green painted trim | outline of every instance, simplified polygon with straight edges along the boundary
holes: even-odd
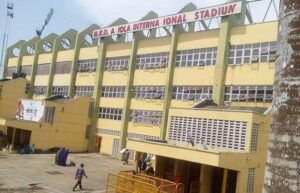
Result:
[[[246,6],[246,0],[242,0],[242,10],[241,14],[234,15],[230,16],[226,16],[221,18],[221,26],[219,32],[218,46],[216,63],[214,75],[213,90],[213,101],[218,105],[224,105],[224,100],[225,84],[226,76],[228,61],[230,38],[231,27],[244,24],[245,20]]]
[[[126,147],[126,142],[128,130],[129,115],[130,109],[131,104],[132,92],[131,92],[133,84],[135,71],[136,59],[138,44],[139,40],[142,36],[138,33],[134,33],[133,36],[131,50],[130,58],[128,64],[128,78],[125,92],[124,101],[124,106],[122,116],[121,132],[120,135],[119,150],[120,150]],[[122,154],[120,153],[118,157],[121,161],[122,157]]]
[[[165,88],[165,95],[163,105],[163,110],[162,121],[160,127],[161,128],[160,133],[160,138],[164,141],[166,137],[167,125],[168,121],[169,109],[172,98],[172,93],[173,81],[175,65],[177,52],[177,50],[178,38],[183,26],[173,26],[173,30],[171,38],[171,47],[169,55],[169,59],[168,64],[166,81]]]
[[[219,33],[218,45],[217,56],[214,75],[213,92],[213,97],[212,97],[215,104],[222,105],[224,104],[224,91],[226,75],[228,60],[228,54],[229,44],[230,34],[231,22],[229,17],[223,17],[221,21],[221,25]]]
[[[94,150],[94,140],[95,142],[94,136],[95,136],[98,119],[98,113],[99,105],[102,89],[102,84],[104,71],[106,54],[107,43],[106,39],[102,39],[98,48],[98,57],[97,64],[95,81],[94,86],[93,99],[94,97],[93,111],[91,123],[91,129],[89,135],[90,136],[88,144],[88,150],[89,152],[93,152]]]
[[[77,62],[79,57],[80,45],[80,40],[81,34],[77,34],[75,44],[74,53],[72,61],[72,65],[71,69],[69,85],[68,96],[73,97],[74,97],[75,87],[76,78],[77,66]]]
[[[41,50],[40,45],[41,41],[37,41],[35,45],[35,49],[34,58],[32,69],[31,77],[30,86],[28,94],[28,98],[30,98],[30,100],[33,96],[35,80],[37,71],[38,63],[38,58]]]
[[[58,45],[60,42],[60,38],[58,37],[56,38],[55,38],[53,47],[52,56],[50,67],[50,70],[48,82],[48,88],[46,97],[47,97],[51,96],[53,84],[53,82],[55,71],[57,55],[59,46]]]

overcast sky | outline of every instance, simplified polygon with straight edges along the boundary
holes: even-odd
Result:
[[[54,7],[54,14],[49,24],[45,29],[42,35],[44,37],[51,33],[56,33],[59,35],[71,28],[81,31],[94,23],[104,27],[121,17],[125,19],[129,22],[137,21],[145,15],[151,10],[155,12],[160,16],[163,16],[176,13],[185,5],[190,2],[194,3],[199,8],[221,4],[228,1],[226,0],[50,0],[0,0],[0,26],[1,50],[6,14],[6,4],[8,1],[14,3],[14,17],[11,24],[8,45],[11,45],[21,39],[28,40],[35,36],[35,29],[41,27],[50,9]],[[256,22],[261,22],[267,9],[270,0],[262,0],[262,1],[251,4],[251,10]],[[269,20],[274,20],[275,16],[273,6],[267,18]],[[280,0],[275,0],[277,5]]]

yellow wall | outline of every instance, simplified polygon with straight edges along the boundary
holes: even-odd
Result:
[[[99,117],[97,124],[97,128],[107,129],[110,130],[114,130],[119,131],[121,130],[121,126],[122,122],[120,120],[104,119],[100,119]]]
[[[34,56],[32,55],[30,56],[23,56],[22,60],[22,64],[20,65],[24,66],[29,65],[33,65],[34,60]]]
[[[227,68],[227,72],[225,84],[228,85],[273,85],[274,79],[274,64],[262,63],[258,64],[247,64],[235,66],[228,66]]]
[[[98,105],[102,107],[117,108],[123,108],[124,106],[124,98],[115,98],[104,97],[100,98],[100,105]]]
[[[50,53],[46,53],[48,54],[40,54],[38,57],[38,64],[52,63],[51,62],[52,54]]]
[[[79,58],[77,59],[81,60],[92,59],[96,59],[98,55],[97,48],[98,47],[88,47],[86,48],[81,48],[79,52]]]
[[[131,52],[130,53],[131,49],[131,44],[129,43],[112,43],[107,46],[106,57],[106,58],[115,57],[125,56],[129,56]]]
[[[110,85],[111,86],[125,86],[127,83],[128,75],[127,77],[128,73],[127,71],[123,71],[119,72],[104,72],[103,77],[103,81],[102,85],[106,86]]]
[[[166,70],[164,67],[163,69],[159,69],[143,70],[136,70],[135,72],[134,81],[133,85],[153,85],[164,86],[166,82],[166,77],[167,75]],[[149,81],[150,80],[152,81]]]
[[[231,45],[242,44],[246,44],[264,42],[270,42],[277,41],[278,22],[269,22],[267,23],[263,23],[251,25],[247,25],[235,27],[232,28],[231,33],[230,41]]]
[[[174,76],[173,85],[207,85],[205,86],[213,85],[214,70],[215,70],[214,66],[207,66],[203,67],[192,67],[188,68],[184,67],[176,67],[174,71]]]
[[[55,74],[54,77],[53,82],[53,86],[60,86],[64,85],[65,86],[69,86],[70,78],[71,75],[69,74]]]
[[[17,105],[19,101],[20,98],[26,98],[25,89],[26,83],[26,79],[20,78],[16,79],[15,79],[8,81],[0,82],[0,117],[4,117],[15,118],[16,116]]]
[[[35,84],[33,85],[38,86],[47,86],[48,84],[49,75],[36,75],[35,80]]]
[[[102,137],[100,151],[100,153],[105,154],[112,155],[113,143],[113,139],[119,139],[119,137],[117,136],[107,135],[103,134],[99,134],[97,135]]]
[[[159,126],[149,125],[151,124],[145,124],[135,123],[129,122],[128,127],[128,132],[131,133],[135,133],[145,135],[160,137],[160,130]]]
[[[32,131],[31,135],[30,144],[34,144],[37,149],[47,150],[54,147],[63,147],[67,148],[72,152],[82,152],[87,150],[87,139],[85,138],[86,126],[90,124],[90,118],[88,118],[88,110],[90,101],[90,97],[79,97],[79,98],[62,103],[58,103],[54,101],[50,101],[46,100],[45,107],[55,107],[54,121],[53,124],[48,123],[44,122],[44,121],[40,123],[28,121],[12,120],[8,120],[6,126],[8,126]]]
[[[95,82],[95,77],[96,73],[94,72],[92,73],[77,73],[76,77],[76,81],[75,85],[78,86],[85,86],[89,85],[93,86]]]
[[[56,62],[71,61],[73,60],[74,50],[63,50],[65,51],[60,51],[57,53],[57,57]]]
[[[163,38],[148,39],[139,41],[138,44],[137,55],[154,53],[163,52],[168,52],[170,51],[170,47],[171,39],[170,37],[161,37]]]
[[[162,111],[163,109],[163,100],[155,99],[131,99],[131,104],[130,108],[133,109],[143,109],[155,111]]]
[[[211,30],[209,31],[199,32],[191,33],[193,32],[188,32],[180,34],[179,37],[178,41],[177,50],[185,50],[202,48],[215,47],[218,45],[218,36],[219,30]]]
[[[9,58],[8,61],[8,67],[12,67],[17,66],[18,62],[18,57],[12,57],[14,58]]]

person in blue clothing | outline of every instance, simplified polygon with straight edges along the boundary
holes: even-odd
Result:
[[[75,180],[77,180],[77,181],[73,188],[73,191],[75,191],[76,187],[79,185],[80,190],[82,190],[82,182],[81,184],[82,180],[82,177],[85,176],[87,178],[88,177],[85,172],[84,168],[84,164],[81,163],[79,168],[77,170],[75,176]]]

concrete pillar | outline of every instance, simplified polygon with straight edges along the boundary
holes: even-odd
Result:
[[[48,88],[46,97],[47,97],[51,96],[53,84],[53,82],[55,71],[57,55],[58,51],[59,43],[60,43],[59,41],[59,37],[57,37],[54,41],[53,49],[52,54],[51,62],[50,66],[50,70],[48,82]]]
[[[102,83],[104,71],[106,54],[107,40],[103,38],[103,39],[99,40],[101,41],[99,46],[98,49],[98,57],[96,70],[96,74],[94,86],[93,99],[94,97],[93,111],[91,123],[91,129],[89,135],[88,151],[91,152],[95,151],[94,150],[94,140],[95,142],[94,135],[95,135],[98,118],[98,113],[99,105],[102,89]]]
[[[76,76],[77,68],[77,62],[79,57],[80,45],[80,37],[83,35],[80,33],[78,34],[77,34],[75,42],[74,54],[72,60],[72,65],[71,69],[69,85],[68,96],[72,97],[70,98],[74,97],[75,87]]]
[[[223,171],[222,187],[222,189],[221,193],[226,193],[227,182],[228,174],[228,169],[224,168]]]
[[[34,93],[33,94],[34,90],[34,85],[36,76],[38,64],[38,59],[41,49],[42,49],[40,45],[41,43],[41,41],[37,41],[35,45],[35,50],[33,63],[31,77],[29,90],[28,94],[28,98],[30,99],[32,98]]]
[[[172,98],[172,92],[173,80],[175,65],[177,50],[178,37],[180,32],[182,28],[181,26],[173,26],[173,30],[171,40],[171,47],[169,55],[168,67],[167,68],[167,74],[165,88],[165,94],[163,104],[163,111],[161,125],[161,129],[160,136],[162,140],[165,140],[166,138],[167,126],[170,103]]]
[[[119,148],[120,150],[126,147],[126,142],[128,130],[129,115],[131,102],[131,98],[132,92],[131,93],[134,78],[136,59],[137,50],[138,46],[138,42],[141,37],[140,32],[134,32],[133,35],[132,43],[131,48],[131,52],[128,65],[128,78],[125,93],[124,106],[122,116],[122,120],[120,138]],[[122,158],[122,154],[120,152],[119,157],[120,160]]]
[[[238,14],[230,16],[226,16],[221,18],[221,25],[219,31],[218,47],[217,54],[216,63],[214,75],[213,92],[213,97],[212,97],[215,104],[222,105],[224,104],[224,93],[225,85],[226,73],[228,61],[228,53],[231,27],[234,25],[239,25],[244,24],[245,20],[246,6],[246,0],[242,0],[242,10],[240,14]]]
[[[203,193],[211,193],[212,174],[213,168],[212,166],[204,165],[202,163],[201,167],[200,182],[200,192]]]

